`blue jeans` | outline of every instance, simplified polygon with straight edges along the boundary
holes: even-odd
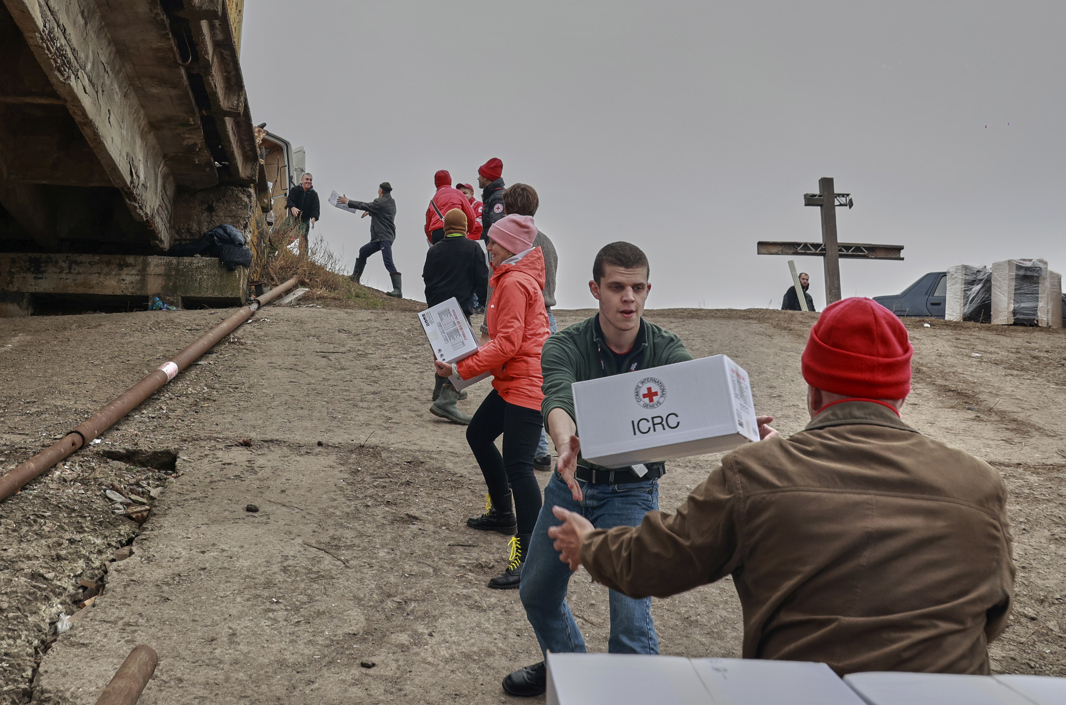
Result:
[[[542,427],[540,438],[534,457],[539,458],[546,456],[550,456],[549,446],[546,432]],[[557,322],[552,312],[548,311],[549,327],[551,335],[557,333]]]
[[[613,485],[579,482],[585,499],[578,504],[558,472],[554,472],[545,490],[543,505],[535,527],[522,575],[520,597],[543,652],[551,649],[552,653],[586,652],[586,645],[566,601],[568,584],[573,572],[561,560],[548,535],[548,528],[560,524],[552,512],[552,506],[559,506],[581,514],[601,529],[639,524],[647,512],[658,508],[658,479]],[[633,599],[611,589],[609,595],[611,627],[608,648],[609,653],[658,654],[658,641],[650,610],[651,598]]]
[[[384,241],[371,241],[359,249],[358,258],[365,260],[371,255],[380,250],[382,252],[383,262],[386,268],[389,273],[396,273],[396,268],[394,264],[392,253],[392,242]]]

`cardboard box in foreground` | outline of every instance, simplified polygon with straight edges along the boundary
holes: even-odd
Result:
[[[436,359],[448,363],[455,363],[472,355],[478,351],[478,339],[454,296],[446,301],[420,312],[419,317]],[[466,381],[455,376],[448,377],[456,390],[462,390],[491,375],[487,372]]]
[[[572,387],[583,458],[605,467],[622,467],[732,449],[748,442],[760,440],[748,374],[726,355],[711,357],[575,383]]]
[[[864,705],[862,700],[824,663],[727,659],[689,659],[680,657],[620,654],[550,654],[546,656],[547,672],[547,704],[552,705],[632,705],[649,703],[667,705]]]

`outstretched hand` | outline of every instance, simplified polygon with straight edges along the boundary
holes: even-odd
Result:
[[[581,515],[554,505],[552,509],[554,515],[563,522],[559,525],[548,528],[548,535],[553,541],[553,546],[560,554],[560,560],[568,565],[572,571],[576,571],[581,565],[580,552],[581,543],[585,535],[594,528],[591,522]]]
[[[769,425],[775,418],[772,416],[757,416],[756,420],[758,425],[761,440],[765,440],[769,438],[780,437],[780,435],[778,431]]]
[[[557,470],[571,491],[574,500],[580,503],[583,499],[582,490],[575,477],[578,456],[580,452],[580,441],[577,435],[571,435],[568,440],[559,451]]]

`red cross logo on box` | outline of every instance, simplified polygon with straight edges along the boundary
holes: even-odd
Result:
[[[634,397],[637,403],[642,407],[648,409],[655,409],[662,405],[666,398],[666,390],[664,385],[660,379],[649,377],[641,380],[636,386],[634,392]]]

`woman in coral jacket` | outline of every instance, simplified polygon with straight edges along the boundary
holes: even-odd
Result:
[[[454,365],[436,361],[438,376],[457,374],[465,380],[488,371],[493,374],[493,389],[473,416],[467,430],[467,440],[485,478],[491,503],[485,515],[470,518],[467,523],[473,528],[511,535],[509,564],[504,574],[490,580],[489,587],[499,589],[518,589],[529,542],[542,502],[540,488],[534,476],[533,461],[542,426],[541,408],[542,394],[541,349],[550,332],[542,292],[546,280],[543,253],[532,245],[538,231],[531,216],[509,215],[493,224],[488,234],[488,250],[494,270],[490,282],[494,292],[485,319],[492,340],[473,355]],[[494,440],[503,434],[503,454],[496,448]]]

